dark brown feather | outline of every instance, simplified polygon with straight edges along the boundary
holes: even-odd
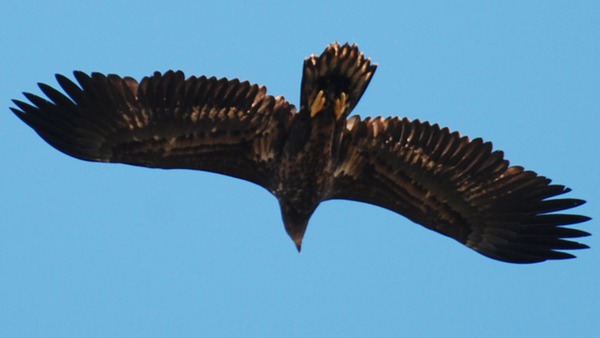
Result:
[[[589,220],[584,216],[555,213],[583,204],[581,199],[549,199],[570,191],[563,186],[550,184],[550,180],[517,166],[509,167],[501,152],[492,151],[492,144],[479,139],[471,140],[428,123],[397,118],[361,120],[353,116],[348,122],[342,141],[340,157],[334,176],[334,184],[328,198],[354,200],[377,205],[399,213],[428,228],[453,238],[483,254],[499,260],[521,263],[573,257],[573,255],[555,250],[588,248],[584,245],[563,239],[587,236],[587,232],[561,227]]]
[[[116,162],[158,168],[182,168],[212,171],[251,181],[269,189],[276,165],[275,160],[280,152],[290,123],[296,110],[283,99],[266,95],[266,88],[236,80],[196,77],[185,79],[183,73],[169,71],[164,74],[156,73],[152,76],[143,79],[139,85],[134,79],[96,73],[89,76],[81,72],[74,73],[80,86],[61,75],[57,75],[57,80],[68,96],[45,84],[40,84],[41,90],[51,101],[26,92],[25,97],[34,105],[15,100],[18,109],[12,111],[33,128],[50,144],[64,153],[84,160],[106,162]]]
[[[345,93],[349,96],[344,111],[348,114],[352,111],[364,93],[374,74],[377,67],[375,64],[371,64],[370,59],[364,57],[356,45],[345,44],[340,46],[338,43],[333,43],[327,47],[323,53],[319,56],[313,55],[305,59],[304,63],[301,90],[301,110],[307,110],[319,91],[324,91],[328,102],[333,102],[340,97],[341,93]]]

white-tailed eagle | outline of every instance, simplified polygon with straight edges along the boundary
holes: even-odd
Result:
[[[588,247],[570,239],[590,235],[566,226],[590,220],[586,217],[561,212],[585,203],[579,199],[554,197],[567,193],[568,189],[519,166],[510,166],[500,150],[492,151],[492,143],[469,138],[427,122],[396,117],[362,119],[358,116],[348,117],[368,86],[377,67],[353,45],[333,43],[319,56],[310,56],[304,63],[299,111],[283,98],[267,95],[265,87],[243,81],[192,76],[187,79],[181,71],[157,72],[139,82],[129,77],[74,71],[76,83],[61,75],[55,76],[65,94],[45,84],[38,84],[47,99],[28,93],[23,93],[30,103],[14,100],[16,107],[11,110],[53,147],[71,156],[87,161],[110,162],[165,169],[180,168],[209,171],[253,182],[270,191],[279,201],[285,228],[299,250],[310,217],[322,201],[337,199],[360,201],[392,210],[425,227],[450,237],[486,256],[506,262],[527,263],[575,257],[563,251]]]

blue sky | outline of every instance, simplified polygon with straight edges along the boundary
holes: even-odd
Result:
[[[246,2],[58,1],[3,1],[0,5],[0,100],[5,108],[0,117],[0,155],[4,157],[0,188],[0,337],[109,337],[202,336],[245,337],[366,336],[591,337],[600,332],[600,242],[597,235],[583,239],[593,249],[577,252],[579,259],[522,266],[496,262],[386,210],[362,204],[338,201],[323,203],[312,218],[300,255],[284,231],[276,200],[257,185],[204,172],[153,170],[122,165],[89,163],[69,158],[49,146],[8,110],[12,98],[22,98],[21,91],[39,92],[36,82],[55,84],[54,73],[70,74],[74,70],[109,72],[140,78],[157,70],[180,69],[189,74],[235,77],[266,85],[270,93],[298,103],[302,60],[312,53],[319,54],[330,41],[354,42],[380,66],[355,113],[365,116],[398,115],[437,123],[470,136],[492,141],[515,164],[522,165],[573,189],[569,196],[589,200],[577,212],[596,218],[580,227],[595,234],[598,225],[600,118],[600,5],[592,1],[429,2],[390,1],[377,4],[350,1]]]

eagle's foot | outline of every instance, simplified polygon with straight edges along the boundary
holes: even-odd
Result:
[[[310,107],[310,116],[313,117],[317,115],[320,111],[322,111],[325,105],[326,101],[325,95],[323,90],[320,90],[317,94]]]
[[[347,96],[345,92],[342,92],[340,96],[340,97],[335,100],[335,111],[334,109],[336,120],[338,120],[343,116],[345,111],[346,111],[347,100]]]

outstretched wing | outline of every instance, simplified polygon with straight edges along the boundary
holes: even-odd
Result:
[[[361,120],[355,116],[348,120],[342,143],[339,162],[334,173],[334,183],[329,198],[355,200],[380,206],[401,214],[415,222],[452,238],[485,255],[498,260],[519,263],[528,263],[554,259],[573,258],[571,254],[556,250],[588,248],[587,246],[567,239],[590,235],[586,232],[562,226],[588,221],[588,217],[568,214],[554,213],[584,204],[583,200],[554,197],[571,191],[563,186],[550,184],[550,180],[517,166],[511,167],[501,151],[492,151],[492,144],[478,139],[470,140],[437,125],[397,118]]]
[[[14,113],[37,132],[43,139],[62,152],[83,160],[106,162],[116,162],[155,168],[181,168],[211,171],[251,181],[268,189],[275,165],[290,123],[295,115],[295,108],[280,97],[276,98],[267,95],[264,87],[234,80],[199,77],[184,78],[183,72],[170,71],[163,74],[157,73],[142,80],[139,84],[133,78],[95,73],[89,76],[81,72],[73,73],[80,86],[61,75],[57,75],[58,82],[68,96],[45,84],[38,85],[51,101],[29,93],[24,94],[33,105],[17,100],[13,101],[19,109],[11,108]]]

